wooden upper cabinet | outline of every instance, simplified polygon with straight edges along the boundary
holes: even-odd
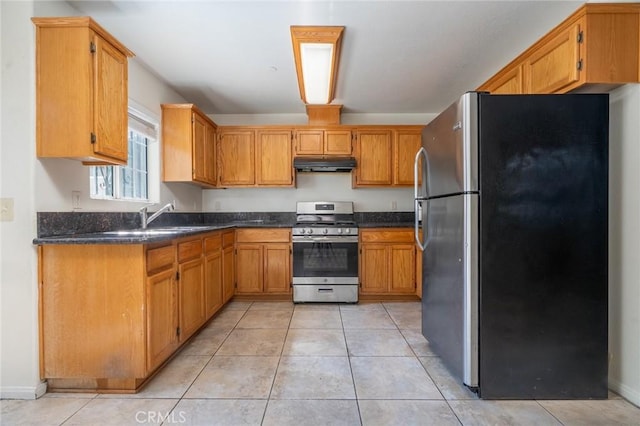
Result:
[[[393,185],[398,186],[413,186],[414,176],[414,163],[416,155],[421,146],[421,129],[413,130],[399,130],[395,131],[393,151],[394,164],[393,171]],[[421,182],[421,173],[419,173],[419,178]]]
[[[482,86],[480,90],[489,92],[495,94],[521,94],[525,93],[525,84],[523,74],[523,65],[521,64],[515,66],[496,76],[496,78],[489,81]]]
[[[218,161],[219,171],[218,186],[222,187],[275,186],[294,186],[294,177],[292,157],[292,129],[245,128],[241,127],[233,128],[226,128],[220,127],[218,131]]]
[[[162,104],[162,141],[163,163],[163,181],[168,182],[187,182],[196,184],[203,187],[214,187],[216,183],[215,141],[216,127],[215,123],[193,104]]]
[[[414,158],[421,145],[421,138],[422,126],[393,126],[373,129],[358,129],[356,133],[355,154],[357,165],[353,175],[353,187],[379,186],[412,186],[414,177]]]
[[[292,130],[257,130],[256,147],[256,182],[258,185],[281,186],[293,186],[294,182],[294,177],[292,157]]]
[[[358,129],[356,132],[355,154],[357,166],[353,175],[353,182],[354,186],[386,186],[391,185],[393,180],[392,171],[392,131],[388,129],[377,129],[373,130],[363,129]]]
[[[38,157],[55,157],[76,159],[87,163],[126,164],[128,157],[128,58],[134,54],[89,17],[67,17],[63,18],[31,18],[36,27],[36,150]]]
[[[255,153],[255,132],[252,130],[225,130],[221,129],[218,138],[218,164],[219,168],[218,185],[223,187],[226,186],[253,186],[255,183],[255,165],[254,161]]]
[[[582,67],[580,50],[581,24],[578,22],[561,32],[550,40],[542,45],[524,61],[524,68],[529,77],[529,84],[526,93],[553,93],[580,80],[580,71]]]
[[[314,155],[325,155],[348,156],[352,154],[352,134],[350,129],[345,130],[343,129],[327,129],[323,130],[319,129],[300,129],[295,132],[295,136],[296,142],[294,146],[295,156]]]
[[[494,93],[565,93],[578,89],[582,91],[606,91],[624,83],[635,83],[640,81],[640,3],[587,3],[552,30],[477,89]]]

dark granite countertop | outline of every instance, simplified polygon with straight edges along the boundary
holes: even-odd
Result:
[[[293,224],[287,223],[253,220],[244,222],[240,221],[223,224],[199,225],[186,225],[155,227],[150,227],[145,230],[139,229],[124,229],[116,231],[107,231],[38,237],[33,240],[33,244],[40,245],[59,244],[145,244],[165,241],[224,229],[237,228],[291,228]]]
[[[166,213],[150,224],[147,231],[139,229],[139,219],[137,213],[88,213],[66,212],[38,212],[38,237],[33,240],[33,244],[39,245],[52,244],[143,244],[159,242],[229,228],[291,228],[295,226],[295,212],[221,213]],[[355,212],[356,224],[361,228],[382,228],[413,227],[413,212]]]

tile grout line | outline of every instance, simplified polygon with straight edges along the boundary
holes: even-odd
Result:
[[[271,397],[280,365],[282,360],[284,349],[290,329],[293,316],[295,313],[295,303],[293,309],[291,313],[284,338],[278,359],[278,362],[274,374],[269,392],[267,396],[265,406],[260,423],[262,425],[265,419],[267,410],[271,401]]]
[[[351,356],[349,350],[349,345],[346,336],[346,331],[344,326],[344,322],[342,316],[342,310],[340,306],[339,309],[340,320],[342,327],[342,333],[345,345],[345,346],[352,382],[354,392],[356,407],[358,414],[359,421],[361,426],[363,425],[362,415],[360,407],[360,402],[358,396],[357,388],[355,382],[355,378],[353,373],[353,369],[351,361]]]

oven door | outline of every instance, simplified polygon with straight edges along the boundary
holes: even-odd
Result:
[[[293,236],[293,284],[341,284],[346,285],[358,284],[358,236]]]

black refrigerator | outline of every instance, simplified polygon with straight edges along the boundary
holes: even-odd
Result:
[[[608,94],[525,95],[494,95],[469,91],[425,127],[422,136],[422,147],[416,155],[415,186],[416,238],[423,251],[422,332],[433,348],[454,375],[485,399],[607,399],[608,349]]]

